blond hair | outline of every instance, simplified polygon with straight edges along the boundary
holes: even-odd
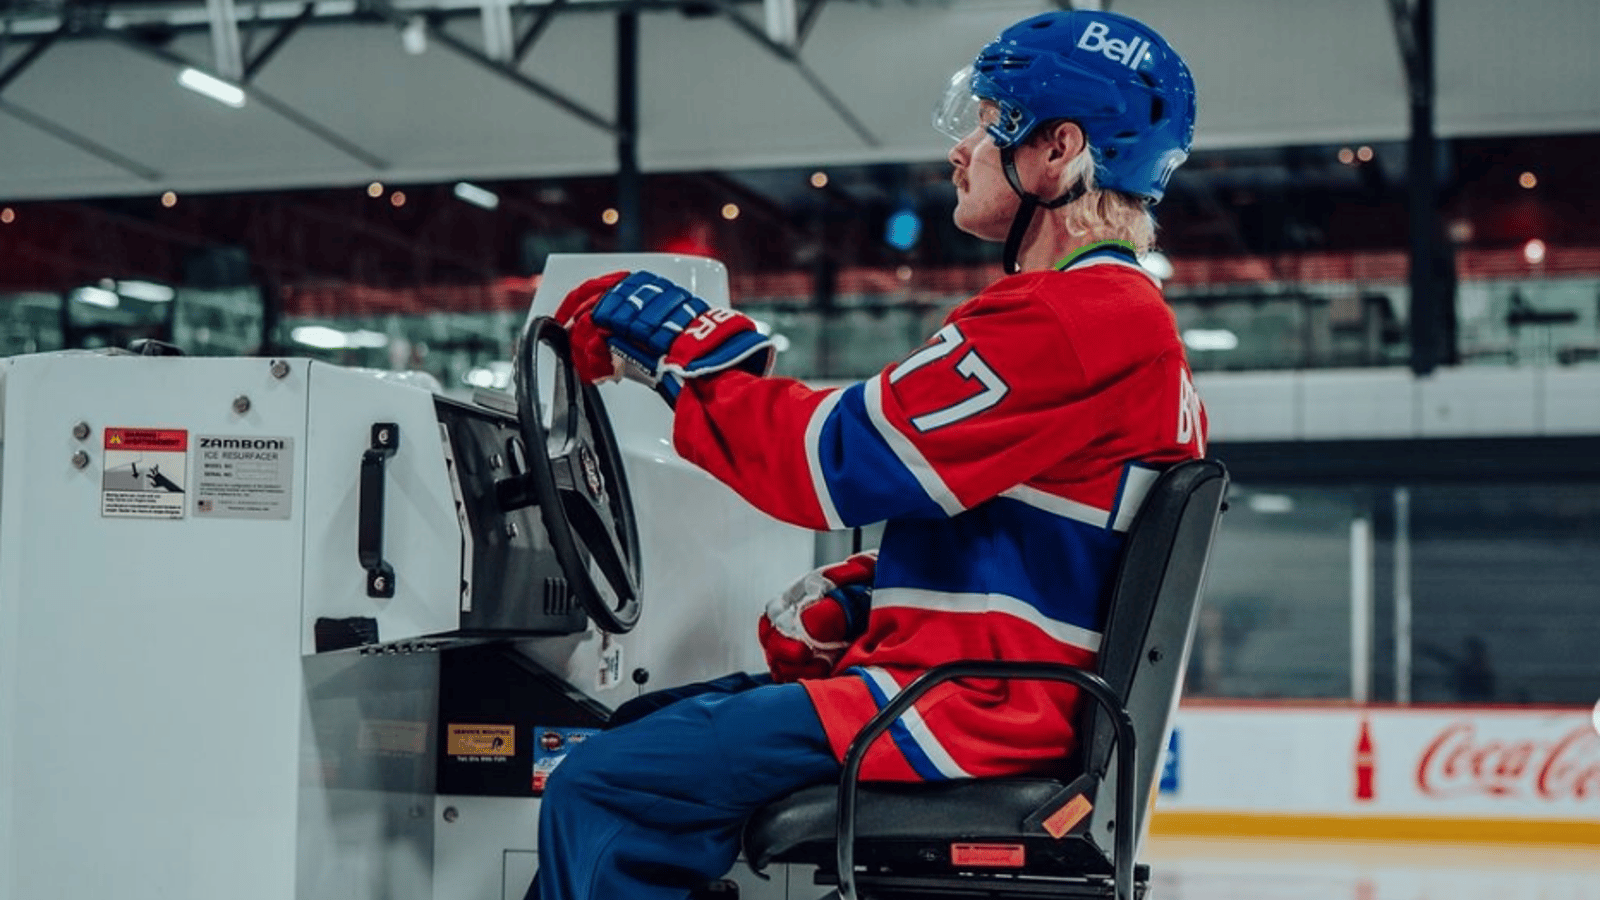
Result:
[[[1148,252],[1154,245],[1157,227],[1154,217],[1144,199],[1124,192],[1099,189],[1096,184],[1096,169],[1093,150],[1086,145],[1079,155],[1068,164],[1065,181],[1069,185],[1081,181],[1086,191],[1083,196],[1055,212],[1062,217],[1062,223],[1070,235],[1084,243],[1108,240],[1128,241],[1141,254]],[[1062,120],[1055,120],[1036,128],[1029,139],[1038,139]]]

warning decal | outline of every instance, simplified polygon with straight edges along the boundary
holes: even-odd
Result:
[[[102,517],[180,519],[184,517],[186,505],[184,484],[187,468],[188,431],[182,429],[136,428],[108,427],[104,433],[104,454],[102,482]]]
[[[198,456],[193,485],[194,511],[197,517],[255,519],[289,519],[291,511],[293,465],[293,439],[286,437],[252,437],[203,435],[196,438]]]
[[[503,761],[515,755],[515,727],[508,725],[448,724],[447,754],[462,761]]]

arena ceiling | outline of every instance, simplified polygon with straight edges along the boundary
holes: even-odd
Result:
[[[1057,5],[1037,0],[537,0],[212,0],[203,2],[0,0],[0,200],[259,190],[366,184],[603,175],[617,170],[619,139],[618,10],[638,10],[636,153],[642,171],[657,172],[938,160],[947,145],[928,125],[928,111],[949,75],[1005,24]],[[1408,87],[1395,13],[1404,0],[1115,0],[1111,8],[1149,21],[1171,38],[1193,65],[1200,92],[1200,149],[1403,139],[1408,130]],[[1437,129],[1444,137],[1600,131],[1600,19],[1591,0],[1453,0],[1437,3]],[[186,66],[242,84],[245,103],[236,109],[178,86]]]

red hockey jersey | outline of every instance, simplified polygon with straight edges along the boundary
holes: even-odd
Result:
[[[675,447],[762,510],[786,521],[814,529],[837,529],[885,520],[869,623],[831,678],[803,681],[838,757],[869,718],[924,669],[959,658],[1057,661],[1089,667],[1097,655],[1117,553],[1148,487],[1162,467],[1204,454],[1206,423],[1173,319],[1157,285],[1122,244],[1098,244],[1052,270],[1005,277],[951,312],[942,329],[916,351],[863,383],[817,391],[797,381],[732,372],[690,382],[676,404]],[[1064,684],[974,680],[944,685],[922,698],[868,753],[861,774],[868,780],[932,780],[1046,770],[1072,743],[1076,689]]]

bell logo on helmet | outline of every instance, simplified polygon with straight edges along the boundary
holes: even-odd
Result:
[[[1110,27],[1105,22],[1091,21],[1076,44],[1078,48],[1097,53],[1131,68],[1137,68],[1150,44],[1148,40],[1137,36],[1130,41],[1118,39],[1109,39]]]

